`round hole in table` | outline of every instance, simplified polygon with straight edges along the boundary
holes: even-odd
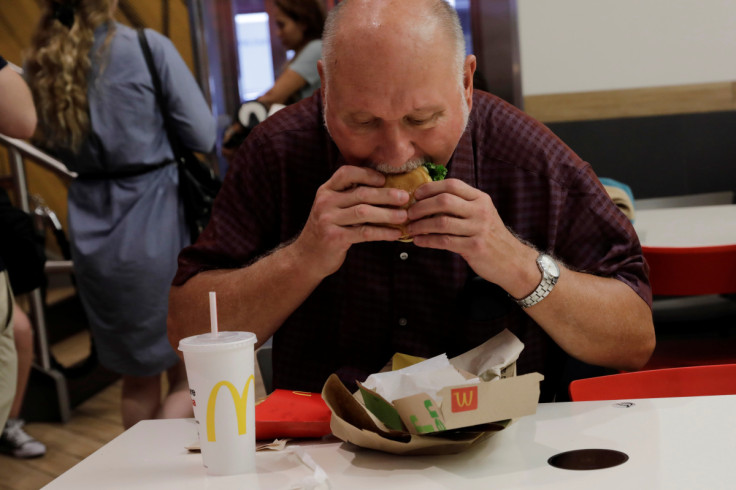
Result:
[[[591,470],[608,468],[622,464],[629,459],[628,455],[619,451],[607,449],[579,449],[560,453],[549,458],[548,463],[553,466],[558,468],[570,470]]]

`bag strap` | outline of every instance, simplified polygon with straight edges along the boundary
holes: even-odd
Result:
[[[175,157],[178,163],[184,163],[184,158],[181,149],[181,144],[177,134],[174,129],[174,125],[169,113],[167,104],[162,92],[161,81],[155,66],[152,53],[143,27],[137,29],[140,46],[143,52],[146,63],[153,82],[157,103],[164,120],[164,124],[168,139]]]

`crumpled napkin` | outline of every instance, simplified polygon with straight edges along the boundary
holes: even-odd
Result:
[[[445,353],[399,370],[372,374],[364,381],[363,386],[374,391],[389,402],[420,393],[426,393],[438,403],[442,401],[437,394],[443,387],[490,381],[501,376],[503,370],[517,360],[524,347],[523,343],[509,330],[504,330],[481,345],[454,358],[450,361]],[[471,373],[476,373],[478,377],[467,379],[458,369]]]
[[[304,478],[291,486],[291,490],[329,490],[331,487],[327,473],[314,460],[301,446],[293,446],[291,449],[293,453],[299,458],[301,462],[313,472],[310,476]]]
[[[452,364],[459,369],[476,374],[484,381],[489,381],[502,375],[502,371],[516,361],[524,348],[524,344],[512,333],[508,329],[504,330],[481,345],[452,359]]]
[[[445,353],[405,368],[395,371],[373,374],[368,377],[363,385],[377,393],[386,400],[390,402],[397,399],[424,392],[438,402],[442,402],[436,393],[446,386],[450,386],[480,382],[479,378],[466,379],[449,361]]]

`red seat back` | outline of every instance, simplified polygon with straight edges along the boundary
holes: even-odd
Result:
[[[650,280],[653,295],[676,296],[736,293],[736,244],[732,245],[701,247],[642,247],[643,254],[650,267]]]
[[[700,396],[736,394],[736,364],[722,364],[718,365],[694,366],[623,373],[572,381],[569,387],[569,391],[572,401],[579,401],[629,399]]]

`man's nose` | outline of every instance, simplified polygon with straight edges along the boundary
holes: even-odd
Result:
[[[403,165],[408,161],[414,158],[416,149],[412,140],[406,130],[397,125],[387,125],[382,133],[382,140],[379,147],[379,158],[382,163],[389,165],[398,167]]]

